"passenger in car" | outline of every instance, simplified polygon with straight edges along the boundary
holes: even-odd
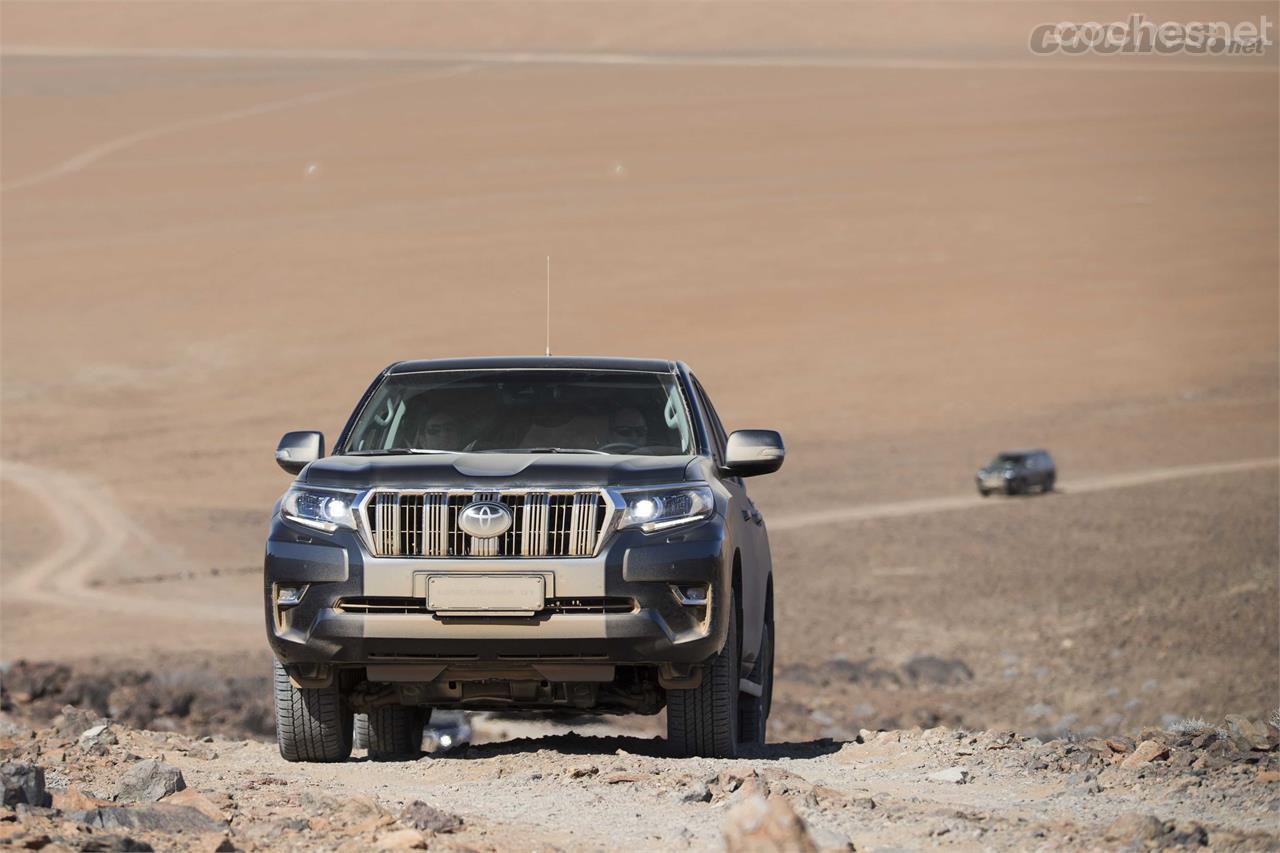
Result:
[[[458,419],[448,412],[436,412],[427,417],[419,430],[413,446],[418,449],[455,450],[464,450]]]

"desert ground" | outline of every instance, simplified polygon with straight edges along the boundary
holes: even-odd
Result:
[[[233,738],[263,736],[268,664],[259,599],[262,543],[272,502],[289,483],[270,455],[281,432],[316,427],[332,439],[373,374],[399,358],[543,351],[544,257],[553,257],[551,344],[556,353],[679,357],[696,370],[730,427],[775,427],[787,438],[787,466],[749,486],[770,525],[776,575],[779,679],[770,739],[817,763],[825,785],[866,785],[813,743],[854,754],[860,730],[1016,731],[1025,738],[1132,736],[1188,718],[1265,720],[1280,704],[1279,393],[1280,86],[1275,61],[1142,57],[1115,62],[1031,58],[1025,35],[1038,20],[1123,17],[1129,9],[1108,4],[616,4],[592,9],[550,4],[4,3],[0,91],[0,356],[0,662],[63,668],[41,704],[29,689],[9,709],[37,729],[75,699],[105,715],[112,690],[141,679],[197,697],[193,703],[116,708],[132,725]],[[1061,468],[1058,493],[982,501],[973,493],[972,472],[1001,448],[1047,446]],[[608,757],[658,732],[657,720],[590,727],[597,739],[547,742]],[[541,773],[518,745],[519,767],[493,761],[424,770],[422,798],[460,774]],[[548,846],[589,847],[607,839],[555,834],[568,805],[528,818]],[[281,779],[320,779],[245,741],[254,764]],[[1280,16],[1266,4],[1204,4],[1220,17]],[[929,845],[932,834],[915,824],[871,841]],[[701,847],[716,843],[706,824],[659,839]],[[1280,794],[1243,800],[1240,830]],[[513,723],[490,737],[566,730]],[[1019,831],[970,844],[1039,844]],[[234,682],[236,715],[212,709]]]

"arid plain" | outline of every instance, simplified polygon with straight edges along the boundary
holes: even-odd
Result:
[[[1277,528],[1277,77],[1273,63],[1036,61],[1024,51],[1029,24],[1063,16],[1061,3],[998,13],[1006,4],[912,4],[908,20],[882,4],[814,5],[800,19],[771,7],[612,6],[598,21],[519,6],[422,4],[113,4],[3,4],[3,488],[0,658],[172,671],[266,672],[258,572],[269,507],[288,482],[270,454],[285,429],[321,428],[332,438],[372,375],[397,358],[542,351],[544,256],[553,256],[552,348],[561,353],[671,356],[692,364],[732,427],[776,426],[790,447],[784,471],[750,485],[773,530],[779,619],[778,740],[934,723],[1040,731],[1135,728],[1177,716],[1267,715],[1280,695]],[[972,471],[1002,447],[1048,446],[1060,461],[1060,493],[1008,500],[972,498]],[[867,53],[866,41],[893,36],[893,49]]]

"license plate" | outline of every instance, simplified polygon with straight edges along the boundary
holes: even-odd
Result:
[[[543,609],[545,601],[545,579],[540,575],[515,576],[509,575],[432,575],[427,580],[427,610],[439,612],[509,612],[532,613]]]

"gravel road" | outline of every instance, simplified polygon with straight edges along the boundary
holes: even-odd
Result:
[[[840,850],[946,846],[1017,849],[1081,846],[1202,846],[1229,849],[1274,849],[1280,842],[1275,823],[1280,804],[1280,729],[1243,718],[1111,737],[1043,742],[1008,732],[967,732],[945,729],[863,732],[854,740],[772,743],[756,755],[733,761],[667,758],[660,738],[574,732],[485,742],[446,755],[399,762],[371,762],[360,757],[341,765],[288,764],[269,743],[132,730],[70,708],[42,730],[4,720],[5,808],[0,814],[0,844],[55,843],[71,849],[108,849],[127,840],[161,849],[363,849],[426,846],[445,849],[739,849]],[[25,768],[41,767],[50,798],[33,807],[12,781]],[[520,730],[518,724],[481,722],[479,738]]]

